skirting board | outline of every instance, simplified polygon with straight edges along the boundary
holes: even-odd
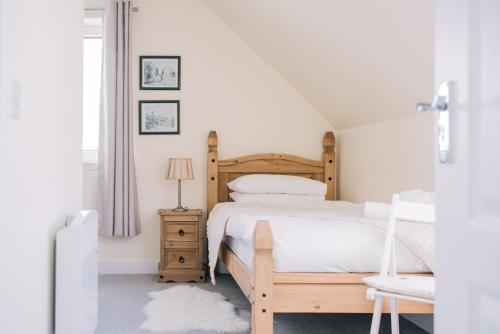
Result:
[[[158,262],[160,262],[157,259],[153,260],[99,260],[99,275],[116,274],[156,274],[158,270]]]

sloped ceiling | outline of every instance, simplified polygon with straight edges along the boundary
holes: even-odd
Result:
[[[402,0],[204,0],[208,6],[245,40],[321,113],[327,118],[336,129],[343,129],[411,115],[417,101],[427,101],[432,98],[433,82],[433,43],[434,5],[432,0],[407,1]]]

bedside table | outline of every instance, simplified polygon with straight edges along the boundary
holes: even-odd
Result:
[[[158,209],[158,214],[160,218],[160,260],[158,272],[158,282],[165,282],[169,281],[178,282],[205,282],[205,244],[206,236],[204,218],[204,211],[196,209],[190,209],[185,212],[176,212],[166,209]]]

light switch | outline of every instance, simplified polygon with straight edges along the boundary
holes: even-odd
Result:
[[[21,100],[22,102],[21,86],[20,82],[14,79],[11,79],[10,88],[10,112],[11,118],[16,119],[21,119],[22,117],[22,105]]]

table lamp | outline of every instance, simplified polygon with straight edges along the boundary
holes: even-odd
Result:
[[[167,176],[166,178],[170,180],[178,180],[178,206],[171,211],[178,212],[183,212],[187,211],[187,208],[183,207],[181,203],[181,180],[193,180],[194,178],[193,170],[192,165],[192,158],[170,158],[169,163]]]

